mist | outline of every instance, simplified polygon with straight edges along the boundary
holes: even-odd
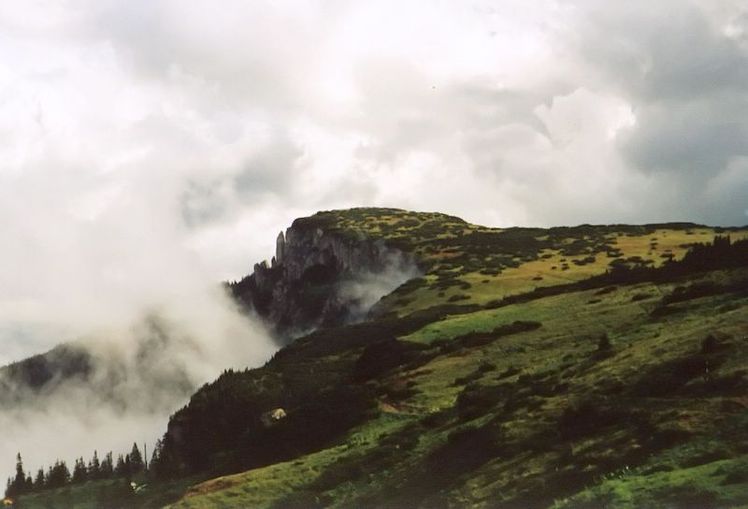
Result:
[[[153,161],[153,166],[130,168],[126,173],[102,171],[98,154],[91,151],[89,164],[65,168],[65,160],[52,151],[44,155],[50,165],[60,165],[59,171],[29,167],[24,172],[0,174],[0,228],[9,240],[0,252],[0,365],[46,351],[63,342],[84,346],[93,360],[93,370],[88,379],[49,384],[41,394],[6,394],[2,400],[17,400],[22,404],[0,406],[0,424],[4,432],[0,444],[0,475],[13,471],[15,453],[20,451],[30,469],[46,465],[58,458],[69,461],[78,456],[90,457],[94,449],[117,451],[124,443],[151,441],[164,432],[168,416],[186,402],[194,389],[216,377],[223,369],[258,366],[268,359],[276,347],[263,328],[241,314],[223,292],[220,273],[193,247],[194,237],[182,213],[182,203],[190,181],[191,168]],[[250,272],[253,259],[245,260],[245,273]],[[251,239],[254,233],[248,229],[245,235]]]
[[[348,321],[355,322],[362,320],[377,302],[407,281],[422,274],[413,259],[395,251],[385,254],[381,270],[356,273],[354,277],[341,282],[338,289],[338,298],[344,303],[348,311]]]
[[[202,384],[212,380],[225,369],[257,366],[267,360],[276,347],[262,328],[240,313],[216,285],[214,291],[192,296],[179,302],[166,303],[126,327],[101,328],[66,347],[76,352],[84,352],[89,364],[81,373],[49,381],[37,389],[21,384],[0,380],[5,389],[0,397],[0,428],[3,432],[0,448],[2,472],[8,475],[13,471],[15,453],[22,452],[26,472],[33,472],[59,458],[71,463],[78,455],[89,459],[94,450],[127,453],[134,442],[147,444],[150,451],[154,442],[165,430],[169,415],[186,403],[190,395]]]

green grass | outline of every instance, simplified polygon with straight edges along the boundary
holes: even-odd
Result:
[[[661,508],[676,507],[738,507],[748,505],[748,491],[745,484],[748,479],[748,454],[738,458],[715,461],[702,465],[647,474],[629,470],[623,470],[593,488],[588,489],[573,497],[554,504],[554,509],[561,509],[583,507],[613,507],[621,509],[636,509],[642,507]]]
[[[19,507],[26,509],[102,509],[139,507],[146,508],[159,508],[180,498],[188,487],[198,481],[194,476],[175,481],[164,483],[153,483],[143,479],[136,479],[137,484],[144,486],[136,493],[132,493],[125,479],[92,481],[59,489],[46,491],[21,497]]]
[[[327,469],[353,455],[364,454],[377,446],[378,440],[388,434],[401,428],[409,421],[409,417],[390,413],[382,413],[379,417],[350,433],[343,442],[318,452],[304,456],[296,460],[284,462],[238,474],[220,477],[198,484],[190,488],[181,500],[169,507],[177,509],[195,509],[221,507],[251,507],[255,508],[270,507],[275,501],[300,490],[312,483]]]
[[[748,351],[748,297],[732,294],[710,296],[681,304],[684,311],[657,318],[650,311],[680,282],[575,292],[508,306],[446,317],[400,339],[431,345],[431,361],[411,367],[404,366],[375,383],[380,399],[380,417],[363,425],[327,449],[293,460],[195,486],[176,507],[229,507],[233,504],[266,507],[282,502],[344,507],[395,505],[519,506],[600,507],[673,507],[690,496],[723,507],[747,503],[748,478],[740,477],[748,448],[748,427],[739,427],[725,435],[726,424],[747,412],[739,387],[745,387],[745,368]],[[632,391],[637,382],[660,372],[666,364],[697,355],[707,334],[718,334],[729,354],[712,374],[715,380],[737,377],[740,385],[711,390],[701,375],[675,381],[673,392],[646,398]],[[448,444],[460,429],[474,429],[481,444],[491,452],[487,460],[446,471],[439,461],[455,462]],[[517,320],[537,320],[543,325],[535,330],[507,335],[477,346],[450,349],[449,344],[472,332],[488,332]],[[585,430],[564,439],[560,420],[567,410],[586,401],[599,411]],[[485,393],[486,402],[463,408],[459,398],[469,387]],[[717,281],[746,275],[744,270],[702,276]],[[597,351],[600,334],[607,333],[613,348],[602,355]],[[405,399],[391,399],[392,388],[408,386],[411,392]],[[428,475],[439,481],[430,485]],[[697,464],[705,456],[709,464]]]

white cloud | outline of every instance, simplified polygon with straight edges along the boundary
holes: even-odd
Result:
[[[12,243],[0,256],[4,267],[0,311],[7,321],[16,312],[27,318],[79,321],[77,310],[89,307],[126,309],[192,272],[201,283],[242,276],[255,260],[269,255],[273,236],[295,216],[340,206],[376,204],[449,211],[476,221],[506,225],[677,219],[740,222],[744,208],[708,195],[714,206],[695,215],[685,199],[654,200],[652,182],[668,180],[682,190],[725,188],[711,183],[746,146],[745,52],[738,43],[746,15],[737,2],[689,4],[673,18],[669,2],[651,10],[628,6],[604,7],[592,2],[411,2],[407,3],[232,2],[112,1],[5,3],[0,11],[3,36],[0,46],[0,162],[1,222]],[[730,71],[708,79],[712,64]],[[30,273],[37,282],[33,291],[23,285]]]

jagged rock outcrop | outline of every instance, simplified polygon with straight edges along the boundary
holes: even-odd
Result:
[[[255,265],[253,274],[229,286],[235,298],[265,320],[270,327],[284,340],[318,327],[352,322],[363,318],[370,307],[380,298],[418,274],[414,257],[390,246],[382,239],[373,239],[361,234],[338,230],[328,231],[311,221],[297,220],[286,231],[279,234],[276,243],[276,253],[269,265],[264,261]]]

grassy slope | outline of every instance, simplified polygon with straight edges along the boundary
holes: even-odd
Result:
[[[746,364],[748,349],[748,297],[730,292],[671,305],[672,314],[652,314],[664,294],[694,281],[617,287],[609,292],[579,291],[486,310],[482,305],[541,286],[576,281],[604,271],[615,260],[659,264],[666,253],[680,258],[689,243],[711,241],[716,230],[697,226],[596,227],[495,230],[469,224],[449,216],[378,209],[356,209],[317,215],[302,221],[355,238],[362,236],[377,237],[419,254],[426,276],[400,288],[378,305],[377,316],[398,316],[444,304],[462,305],[453,314],[400,335],[402,342],[426,345],[420,357],[366,383],[377,394],[378,410],[370,419],[320,450],[286,461],[192,485],[174,508],[244,507],[383,506],[392,507],[462,505],[482,507],[601,507],[681,506],[695,499],[700,507],[748,504]],[[307,351],[317,341],[335,338],[335,332],[299,342],[282,361],[256,371],[259,381],[279,370],[306,380],[312,390],[323,372],[334,383],[361,353],[360,345],[311,356]],[[537,329],[505,335],[492,331],[518,320],[542,322]],[[709,333],[717,336],[720,347],[716,353],[700,354],[702,342]],[[746,272],[732,271],[701,276],[718,281],[748,278]],[[159,500],[161,488],[154,487],[139,500]],[[606,333],[612,348],[598,351],[599,337]],[[730,232],[734,239],[747,236],[746,230]]]
[[[91,481],[78,485],[26,495],[22,497],[18,506],[24,509],[99,509],[104,508],[108,509],[140,507],[145,508],[159,508],[175,501],[192,485],[203,479],[192,477],[157,485],[149,484],[147,480],[139,478],[133,480],[146,488],[134,494],[124,479]]]
[[[709,297],[682,304],[683,311],[655,319],[650,314],[661,294],[670,292],[672,285],[643,284],[598,295],[591,291],[555,296],[530,303],[447,318],[406,338],[415,341],[429,340],[437,329],[441,339],[455,338],[469,331],[489,330],[520,318],[539,317],[543,324],[539,330],[507,336],[483,346],[446,351],[421,367],[399,370],[382,382],[389,387],[407,384],[415,394],[397,402],[382,396],[380,417],[355,430],[335,447],[289,462],[215,480],[194,487],[176,507],[230,507],[232,503],[271,506],[284,496],[275,485],[303,492],[308,499],[343,507],[420,502],[427,506],[447,503],[485,507],[518,504],[522,507],[546,506],[558,499],[557,507],[597,506],[610,501],[616,507],[658,506],[659,501],[684,502],[695,498],[722,506],[748,503],[748,435],[744,376],[748,347],[748,298],[732,294]],[[728,356],[707,381],[702,369],[687,376],[670,373],[664,366],[697,356],[706,335],[717,334]],[[577,433],[567,422],[570,408],[582,408],[585,401],[601,418],[589,418],[589,429]],[[459,393],[484,391],[486,404],[455,406]],[[604,355],[596,351],[600,333],[608,332],[613,349]],[[473,464],[460,464],[460,456],[479,456]],[[647,395],[647,386],[663,387],[662,393]],[[459,438],[463,429],[471,429],[475,437]],[[450,439],[460,445],[455,454],[449,449]],[[736,277],[736,274],[713,274],[712,278]],[[575,418],[585,422],[583,410]],[[433,477],[419,478],[419,470]]]
[[[748,327],[748,298],[731,293],[680,304],[681,312],[663,316],[650,315],[662,296],[671,292],[675,284],[642,284],[599,294],[597,290],[563,294],[526,303],[453,315],[405,336],[401,340],[438,345],[439,353],[424,365],[400,368],[379,382],[379,416],[356,429],[330,448],[291,461],[216,479],[193,487],[175,507],[294,506],[434,505],[519,506],[597,507],[607,502],[616,507],[656,506],[698,500],[719,505],[748,504],[746,405],[744,394]],[[574,232],[531,260],[493,275],[480,274],[466,254],[440,244],[440,238],[488,229],[448,220],[449,231],[434,242],[427,236],[410,238],[427,263],[426,285],[402,289],[384,300],[383,307],[400,315],[448,301],[453,294],[470,294],[470,302],[484,303],[540,285],[578,280],[605,270],[612,258],[598,251],[571,256],[559,252],[574,240]],[[687,243],[711,241],[715,230],[701,227],[674,229],[659,227],[636,233],[606,229],[605,242],[621,250],[623,258],[638,256],[658,264],[664,251],[681,257]],[[706,335],[717,334],[729,356],[708,379],[699,369],[684,375],[678,371],[678,363],[697,356]],[[396,239],[429,220],[395,213],[390,217],[345,219],[342,223],[368,235],[385,235],[382,224],[398,225]],[[448,346],[457,338],[475,332],[488,332],[519,319],[543,322],[537,330],[502,337],[479,346]],[[461,286],[437,287],[445,269],[454,271]],[[597,352],[600,335],[607,334],[613,349]],[[710,278],[721,280],[747,276],[736,272],[710,274]],[[572,261],[595,254],[595,262],[580,266]],[[665,387],[659,394],[646,394],[648,385]],[[568,422],[588,422],[581,434]],[[564,257],[569,269],[560,270]]]

